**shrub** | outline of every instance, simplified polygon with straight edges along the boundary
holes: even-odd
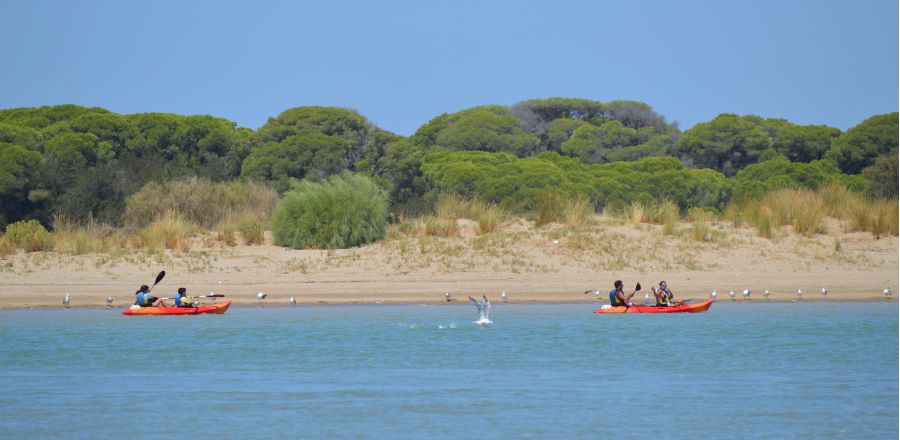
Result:
[[[708,210],[700,208],[692,208],[688,213],[688,219],[691,223],[690,234],[692,240],[702,242],[712,240],[710,223],[714,218],[714,214]]]
[[[238,229],[240,234],[243,239],[245,244],[250,245],[256,245],[264,243],[264,235],[262,226],[256,219],[252,219],[242,221],[238,225]]]
[[[426,216],[422,219],[424,227],[424,234],[428,236],[445,237],[452,237],[460,235],[457,222],[455,219],[445,218],[434,216]]]
[[[387,207],[387,194],[375,182],[365,176],[343,173],[320,183],[303,182],[296,185],[294,189],[286,194],[272,216],[272,230],[276,245],[293,247],[298,249],[314,247],[331,249],[352,247],[379,240],[384,237],[386,229]]]
[[[53,250],[54,243],[52,235],[36,220],[29,220],[27,221],[20,221],[7,225],[5,234],[3,239],[11,249],[21,249],[27,252],[49,251]]]
[[[535,226],[542,226],[554,222],[561,221],[564,201],[561,196],[555,192],[543,192],[538,198],[533,214],[535,221]]]
[[[234,230],[231,226],[227,226],[223,228],[220,234],[220,240],[226,245],[231,247],[236,246],[237,243]]]
[[[196,233],[197,227],[192,223],[186,220],[180,214],[170,211],[155,219],[150,225],[138,232],[139,239],[133,241],[134,246],[140,248],[145,247],[152,250],[162,247],[166,249],[182,251],[190,250],[191,245],[190,238]]]
[[[481,235],[493,232],[497,230],[502,222],[508,217],[508,213],[504,209],[493,203],[485,202],[475,199],[470,202],[469,211],[469,217],[478,223],[478,228],[477,233]]]
[[[565,200],[563,208],[563,218],[567,226],[571,228],[577,228],[591,224],[594,213],[593,206],[588,198],[584,197],[576,197]]]
[[[140,228],[145,227],[170,211],[179,212],[183,219],[205,228],[213,228],[219,225],[227,224],[231,225],[243,220],[254,219],[261,223],[267,223],[279,199],[276,191],[258,182],[242,181],[216,183],[206,180],[192,177],[185,180],[161,183],[153,182],[147,184],[139,191],[127,199],[123,221],[125,225]]]

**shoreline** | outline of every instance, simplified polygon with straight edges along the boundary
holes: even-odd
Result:
[[[342,306],[376,307],[381,306],[458,306],[462,305],[469,306],[468,302],[456,300],[449,303],[445,301],[415,302],[328,302],[303,303],[299,302],[295,305],[278,303],[265,303],[261,305],[254,303],[244,302],[238,303],[234,302],[230,308],[308,308]],[[851,299],[825,299],[818,298],[798,300],[793,299],[769,300],[764,299],[744,300],[716,299],[714,303],[755,304],[784,304],[801,303],[814,304],[837,303],[896,303],[897,299],[881,299],[873,298]],[[74,309],[79,310],[100,309],[106,309],[118,311],[126,310],[129,306],[115,305],[111,306],[91,305],[84,304],[67,306],[59,305],[36,305],[32,306],[10,305],[0,305],[0,311]],[[515,305],[562,305],[581,304],[586,305],[593,304],[600,308],[609,302],[579,301],[554,301],[531,300],[525,301],[490,302],[492,306]],[[701,300],[694,299],[693,303],[701,302]],[[643,304],[634,304],[638,306]]]

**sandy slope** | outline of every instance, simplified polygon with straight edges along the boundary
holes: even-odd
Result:
[[[213,242],[209,237],[197,239],[193,251],[176,257],[171,251],[155,254],[135,253],[113,257],[105,255],[60,255],[53,253],[16,254],[0,260],[0,307],[61,307],[64,293],[71,293],[71,306],[103,306],[108,295],[113,297],[115,306],[129,306],[139,284],[150,284],[161,269],[168,275],[153,292],[169,296],[182,285],[195,295],[213,291],[224,293],[238,304],[256,304],[257,291],[267,292],[266,304],[286,305],[292,295],[302,304],[367,303],[446,303],[443,292],[450,292],[455,302],[486,293],[497,303],[503,290],[509,293],[509,302],[567,302],[596,301],[593,294],[582,294],[586,289],[600,288],[604,301],[614,279],[623,279],[628,287],[640,280],[645,291],[664,278],[679,298],[705,298],[716,288],[720,299],[728,299],[727,291],[751,289],[753,301],[762,301],[762,290],[769,289],[772,301],[796,300],[796,289],[803,289],[803,301],[822,300],[821,287],[828,288],[826,300],[882,300],[882,290],[889,286],[898,297],[898,237],[875,239],[870,233],[844,232],[840,224],[830,221],[827,234],[804,238],[784,230],[773,240],[756,237],[750,229],[717,224],[709,242],[692,241],[686,232],[678,236],[663,235],[658,225],[631,226],[598,217],[598,224],[588,229],[572,229],[557,225],[536,229],[522,222],[506,225],[499,233],[477,236],[471,223],[460,219],[462,237],[442,238],[397,234],[379,244],[341,251],[292,250],[266,245],[229,248]]]

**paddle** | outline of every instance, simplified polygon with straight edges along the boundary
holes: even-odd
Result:
[[[194,298],[221,298],[226,296],[223,294],[206,294],[208,295],[204,295],[194,296]],[[164,300],[172,299],[174,298],[170,298],[166,297],[168,298],[161,298]]]
[[[637,282],[634,293],[633,292],[632,296],[637,292],[641,290],[641,287],[640,282]],[[628,306],[628,302],[626,300],[625,304],[626,310],[622,313],[627,313],[630,308],[630,306]]]
[[[157,276],[155,281],[152,286],[148,289],[148,294],[152,289],[154,287],[165,277],[166,273],[165,271],[161,271]]]

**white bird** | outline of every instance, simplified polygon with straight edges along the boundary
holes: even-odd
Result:
[[[649,302],[650,293],[645,293],[644,298],[644,302],[645,304]]]
[[[885,288],[883,291],[883,295],[885,299],[889,300],[891,298],[892,294],[891,289],[889,288]]]
[[[297,302],[294,296],[293,295],[290,299],[290,304],[292,305],[296,305]]]
[[[600,299],[600,291],[599,289],[595,289],[593,293],[594,293],[595,297],[599,302]]]
[[[258,302],[259,303],[261,303],[267,296],[267,294],[263,292],[258,292],[257,296]]]
[[[490,307],[490,303],[485,294],[483,296],[482,302],[479,303],[475,298],[469,297],[471,303],[475,306],[478,317],[476,324],[490,324],[493,322],[489,320]]]
[[[749,289],[744,289],[742,293],[743,296],[745,300],[750,300],[751,292]]]
[[[718,295],[717,290],[715,290],[710,294],[710,298],[712,299],[716,299],[717,295]]]
[[[559,244],[559,240],[557,239],[556,239],[551,242],[555,245],[558,245]]]
[[[797,293],[798,299],[802,299],[802,291],[799,287],[797,290]]]
[[[444,296],[447,302],[451,302],[452,300],[452,299],[451,295],[449,291],[448,291],[444,293]]]
[[[824,298],[827,294],[827,289],[823,287],[821,290],[821,293]]]
[[[110,296],[108,296],[106,300],[106,302],[107,306],[111,306],[113,302],[113,298]]]
[[[501,293],[501,297],[504,302],[507,301],[508,295],[507,296],[507,292],[504,291]]]
[[[729,294],[731,299],[734,301],[735,299],[735,291],[732,289]]]
[[[70,298],[70,294],[68,293],[66,293],[63,300],[63,305],[67,307],[69,306]]]
[[[763,295],[766,299],[768,299],[770,295],[769,290],[765,289],[767,290],[764,290]]]

